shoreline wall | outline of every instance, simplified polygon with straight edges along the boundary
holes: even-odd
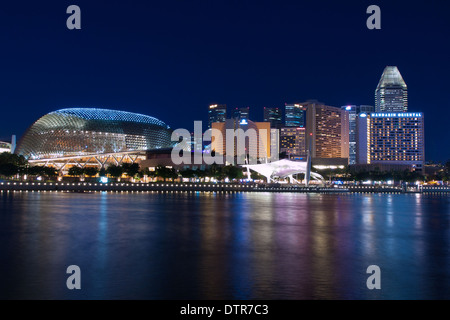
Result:
[[[349,186],[327,187],[287,185],[264,185],[249,183],[250,184],[214,183],[166,183],[162,182],[156,183],[100,183],[78,182],[69,183],[63,182],[54,183],[5,181],[0,183],[0,191],[54,191],[77,192],[110,191],[189,191],[212,192],[225,192],[229,191],[236,192],[289,192],[312,193],[415,193],[450,193],[450,186],[424,186],[416,190],[412,189],[406,190],[400,187],[386,186]]]

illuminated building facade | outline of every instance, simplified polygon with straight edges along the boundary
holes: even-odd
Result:
[[[280,160],[268,163],[263,163],[251,165],[243,165],[243,167],[248,169],[248,176],[251,169],[266,177],[266,181],[269,183],[274,181],[277,178],[289,178],[290,183],[300,183],[298,180],[294,179],[293,175],[300,174],[305,174],[305,184],[308,185],[311,178],[320,182],[321,184],[325,182],[324,178],[319,174],[311,171],[308,167],[308,161],[292,161],[285,159]]]
[[[249,107],[244,107],[240,108],[235,108],[233,111],[233,116],[231,117],[238,119],[239,121],[243,119],[249,119]],[[216,120],[215,122],[217,122]]]
[[[301,104],[307,108],[306,117],[306,145],[309,146],[311,139],[312,153],[312,158],[331,159],[346,158],[348,163],[349,153],[349,112],[340,108],[325,105],[314,100],[312,100]]]
[[[226,110],[227,109],[226,104],[214,104],[209,106],[208,115],[208,128],[212,128],[212,123],[217,122],[225,122],[227,113]]]
[[[102,166],[109,161],[118,164],[124,161],[131,162],[145,158],[146,151],[150,150],[173,147],[175,143],[171,141],[171,130],[164,122],[149,116],[123,111],[89,108],[73,108],[58,110],[45,115],[36,121],[26,132],[18,144],[15,153],[26,157],[30,163],[51,164],[60,169],[73,165],[85,166],[90,165]]]
[[[218,130],[221,134],[222,139],[218,139],[213,135],[211,141],[211,151],[215,151],[217,154],[226,156],[229,163],[234,163],[234,157],[241,159],[248,157],[253,158],[249,161],[255,161],[271,158],[271,132],[270,123],[264,122],[254,122],[249,120],[243,119],[239,121],[236,119],[226,119],[226,122],[218,122],[212,123],[212,129]],[[233,146],[227,146],[227,140],[232,141]],[[234,154],[228,154],[228,150],[234,150]],[[238,140],[242,143],[243,148],[239,147]],[[234,135],[234,138],[229,136],[226,135]]]
[[[358,114],[356,118],[356,137],[355,135],[356,143],[356,159],[355,164],[368,164],[370,156],[370,146],[368,149],[368,139],[369,135],[368,134],[369,130],[368,130],[370,122],[368,118],[369,113],[361,112],[363,113]]]
[[[367,105],[347,105],[340,108],[349,113],[349,165],[356,164],[356,145],[357,137],[356,139],[357,133],[357,116],[362,112],[369,113],[374,111],[374,107]]]
[[[305,127],[306,108],[303,105],[299,104],[285,104],[285,127]]]
[[[299,158],[301,159],[306,158],[306,129],[301,127],[286,127],[280,129],[280,152],[282,153],[284,152],[288,158]]]
[[[274,161],[279,159],[280,147],[280,130],[276,128],[271,128],[270,131],[270,161]]]
[[[372,170],[376,167],[380,170],[384,171],[409,169],[415,171],[423,171],[425,161],[424,134],[424,118],[422,112],[408,112],[407,87],[397,67],[387,65],[375,91],[375,112],[361,112],[357,117],[356,124],[356,163],[358,168],[366,170]]]
[[[425,157],[424,134],[424,120],[423,113],[419,112],[391,112],[387,113],[380,113],[360,114],[358,121],[358,163],[363,164],[380,164],[407,165],[413,170],[421,171],[424,166]]]
[[[377,87],[375,91],[375,112],[406,112],[408,109],[408,99],[407,86],[396,66],[387,66],[384,70]]]
[[[16,146],[16,135],[12,135],[11,140],[11,142],[5,141],[0,141],[0,153],[8,152],[9,153],[14,153]]]
[[[270,124],[271,128],[275,129],[279,129],[283,127],[283,122],[282,109],[280,108],[272,108],[264,107],[264,122],[270,122]]]
[[[0,153],[9,152],[11,152],[11,143],[7,142],[0,141]]]

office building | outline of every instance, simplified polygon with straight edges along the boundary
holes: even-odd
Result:
[[[243,107],[241,108],[235,108],[233,111],[232,118],[238,119],[239,121],[243,119],[249,119],[249,107]]]
[[[356,164],[356,143],[357,117],[361,112],[368,113],[374,111],[374,107],[367,105],[348,105],[340,107],[349,113],[349,165]]]
[[[226,110],[227,108],[225,104],[214,104],[209,106],[208,115],[208,128],[211,128],[212,123],[217,122],[225,122],[227,113]]]
[[[306,108],[303,105],[295,103],[296,104],[285,104],[285,123],[284,127],[305,127]]]
[[[375,91],[375,112],[381,113],[384,112],[408,112],[408,101],[407,86],[396,66],[387,66],[384,70],[377,87]]]
[[[270,122],[270,124],[271,128],[275,129],[279,129],[283,127],[283,123],[282,110],[281,108],[274,108],[264,107],[264,122]]]
[[[368,116],[370,114],[362,112],[356,116],[356,131],[355,138],[356,142],[355,146],[356,150],[355,160],[355,164],[359,165],[368,164],[370,157],[370,148],[368,148],[369,143],[368,142],[370,123]]]
[[[280,129],[280,152],[285,153],[287,158],[292,159],[301,160],[306,159],[307,152],[306,151],[306,129],[302,127],[286,127]]]

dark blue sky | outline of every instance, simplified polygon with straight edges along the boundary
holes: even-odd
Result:
[[[207,106],[212,103],[225,103],[230,107],[250,106],[250,118],[262,121],[263,107],[283,107],[285,102],[299,102],[309,99],[317,99],[329,105],[339,106],[347,104],[374,104],[374,91],[385,65],[397,65],[409,89],[409,111],[423,111],[425,115],[426,160],[444,161],[450,158],[450,93],[448,76],[450,72],[450,4],[449,0],[407,1],[302,1],[189,0],[177,1],[101,1],[59,0],[9,3],[0,5],[0,107],[0,138],[16,134],[20,137],[29,125],[46,113],[65,107],[99,107],[125,110],[147,114],[163,120],[173,128],[193,129],[193,120],[207,120]],[[81,30],[67,30],[66,25],[66,7],[76,3],[81,9]],[[366,9],[371,3],[381,7],[381,30],[368,30]]]

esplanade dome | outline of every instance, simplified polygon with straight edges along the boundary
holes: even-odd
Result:
[[[50,159],[75,156],[73,157],[125,152],[153,150],[173,147],[175,142],[171,141],[171,135],[172,131],[167,124],[160,120],[150,116],[123,111],[92,108],[69,108],[51,112],[43,116],[31,125],[18,143],[15,153],[24,156],[29,160]]]

